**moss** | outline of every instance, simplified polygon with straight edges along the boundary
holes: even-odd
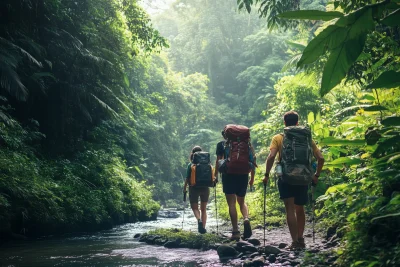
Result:
[[[220,243],[226,239],[222,238],[213,234],[205,233],[207,234],[199,234],[178,229],[157,229],[148,232],[146,236],[158,236],[159,239],[164,239],[170,241],[175,240],[179,240],[181,243],[186,244],[186,247],[191,248],[195,248],[199,249],[200,248],[209,247],[217,243]]]

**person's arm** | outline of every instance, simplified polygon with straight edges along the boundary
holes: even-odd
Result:
[[[222,159],[223,159],[223,155],[217,155],[217,158],[215,164],[214,175],[217,180],[218,180],[218,167],[219,169],[218,161]]]
[[[278,149],[274,148],[272,148],[271,147],[270,152],[266,161],[266,171],[264,175],[264,179],[263,180],[264,184],[267,184],[269,179],[269,175],[275,160],[276,154],[277,156]]]
[[[317,185],[318,181],[318,179],[322,170],[324,163],[324,158],[321,152],[317,147],[314,151],[314,155],[317,160],[317,169],[314,175],[313,180],[313,184],[316,185]]]
[[[188,180],[189,179],[185,179],[184,188],[183,192],[187,192]]]
[[[252,186],[253,186],[254,182],[255,171],[253,168],[250,173],[251,178],[250,176],[250,178],[249,185]]]

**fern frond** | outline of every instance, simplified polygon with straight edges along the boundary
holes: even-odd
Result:
[[[295,55],[287,61],[284,66],[283,66],[281,71],[284,72],[285,72],[293,68],[296,68],[296,66],[300,59],[302,55],[302,53],[300,53]]]
[[[101,108],[102,107],[107,111],[111,113],[114,117],[118,118],[119,116],[117,112],[115,111],[108,105],[96,96],[93,94],[90,95],[100,104]]]
[[[14,96],[17,100],[24,101],[26,100],[28,95],[28,91],[21,81],[19,76],[14,69],[7,65],[0,64],[0,86],[6,90],[9,94]]]

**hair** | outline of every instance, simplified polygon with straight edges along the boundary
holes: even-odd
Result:
[[[190,161],[194,160],[193,159],[194,152],[195,153],[203,150],[202,149],[200,146],[194,146],[192,149],[192,151],[189,158],[190,158]]]
[[[297,125],[299,120],[299,116],[298,113],[292,110],[293,111],[289,111],[284,114],[284,118],[285,124],[287,127],[290,126],[295,126]]]
[[[222,135],[224,139],[226,139],[226,135],[224,130],[222,130],[221,132],[221,136]]]

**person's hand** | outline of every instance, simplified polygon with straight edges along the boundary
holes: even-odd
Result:
[[[312,181],[312,186],[316,186],[318,182],[319,175],[314,174]]]
[[[267,175],[267,172],[264,176],[263,181],[264,184],[267,184],[269,179],[269,172]]]
[[[249,182],[250,187],[252,187],[254,183],[254,177],[252,177]]]

